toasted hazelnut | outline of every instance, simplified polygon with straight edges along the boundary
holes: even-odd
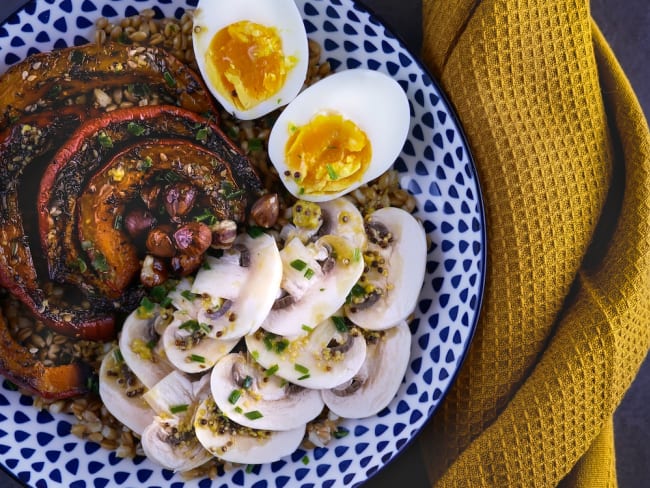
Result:
[[[191,256],[186,254],[178,254],[171,259],[171,267],[173,272],[178,276],[187,276],[195,272],[201,265],[203,263],[204,255]]]
[[[162,259],[148,254],[144,259],[140,274],[140,280],[143,285],[150,288],[161,285],[168,279],[169,273],[168,269],[165,263]]]
[[[182,183],[176,183],[166,188],[163,197],[163,201],[166,211],[173,220],[183,216],[190,212],[193,206],[197,196],[197,190],[190,184],[180,182]]]
[[[162,225],[152,229],[147,236],[146,245],[147,248],[152,255],[159,257],[171,257],[176,254],[176,250],[170,234],[171,232],[171,227],[167,225]]]
[[[132,238],[136,239],[144,236],[146,232],[152,229],[156,223],[155,219],[151,213],[147,209],[141,208],[136,208],[128,211],[124,218],[124,228]]]
[[[210,227],[212,234],[212,240],[211,238],[212,247],[216,249],[228,249],[231,247],[237,236],[237,223],[231,220],[223,220],[218,222]]]
[[[174,233],[174,241],[177,249],[183,254],[191,256],[200,256],[210,247],[212,240],[212,233],[209,227],[205,224],[201,222],[190,222],[178,228]]]
[[[259,226],[269,228],[273,226],[277,221],[279,213],[279,198],[277,194],[272,193],[270,194],[266,194],[259,198],[252,206],[250,214],[254,222]]]

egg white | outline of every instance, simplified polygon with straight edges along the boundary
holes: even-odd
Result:
[[[198,66],[206,84],[213,95],[226,110],[238,119],[247,120],[258,118],[290,102],[300,91],[305,81],[309,58],[308,41],[302,18],[294,0],[200,0],[194,14],[193,48]],[[281,39],[285,57],[290,56],[296,60],[296,64],[288,71],[286,80],[280,91],[248,110],[242,110],[237,108],[213,86],[207,74],[205,55],[215,34],[225,27],[240,21],[248,21],[275,28]]]
[[[399,83],[387,75],[380,72],[366,69],[351,69],[332,74],[312,85],[297,96],[283,111],[275,123],[270,134],[268,152],[271,160],[288,191],[298,198],[314,202],[331,200],[347,193],[377,177],[389,169],[401,152],[410,128],[410,107],[407,97]],[[340,192],[323,194],[313,194],[303,193],[298,183],[290,176],[284,175],[287,168],[285,154],[286,143],[291,133],[291,128],[305,125],[318,113],[339,113],[339,114],[355,123],[368,137],[372,150],[371,160],[368,168],[359,180]]]

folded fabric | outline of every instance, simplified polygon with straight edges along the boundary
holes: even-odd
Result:
[[[423,0],[423,58],[450,98],[464,129],[477,166],[486,212],[488,253],[485,295],[477,332],[455,384],[421,436],[420,443],[432,483],[436,486],[616,486],[612,425],[612,416],[650,347],[650,135],[647,122],[628,81],[590,15],[588,0]]]

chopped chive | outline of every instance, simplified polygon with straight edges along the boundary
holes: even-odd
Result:
[[[310,369],[300,364],[295,364],[294,367],[294,369],[300,373],[304,374],[308,374]]]
[[[253,464],[248,464],[245,469],[245,472],[249,474],[252,473],[255,467],[255,465]]]
[[[255,351],[251,351],[251,355],[255,361],[259,360],[259,351],[253,350]]]
[[[208,128],[204,127],[199,129],[196,133],[195,139],[198,141],[204,142],[207,140],[209,132]]]
[[[361,257],[361,251],[359,248],[355,248],[353,254],[353,261],[356,262],[360,261]]]
[[[136,136],[140,136],[144,134],[145,130],[143,126],[138,124],[134,122],[130,122],[127,127],[127,132],[132,135]]]
[[[263,341],[264,344],[267,350],[269,350],[269,351],[273,349],[273,344],[272,337],[268,334],[264,336]]]
[[[122,354],[120,349],[115,349],[113,354],[114,358],[114,360],[118,363],[122,363],[124,362],[124,358]]]
[[[235,406],[234,411],[239,414],[243,413],[243,411],[241,407],[236,407]]]
[[[329,178],[332,180],[336,180],[338,179],[338,175],[332,165],[328,164],[327,163],[326,167],[328,174]]]
[[[109,271],[109,267],[105,256],[97,251],[91,263],[91,264],[95,270],[101,273],[105,273]]]
[[[250,420],[256,420],[263,417],[263,414],[260,412],[256,410],[252,411],[250,411],[245,413],[244,415]]]
[[[283,352],[288,347],[290,343],[288,339],[284,338],[283,339],[276,341],[274,345],[275,352],[279,354]]]
[[[76,262],[78,268],[81,273],[85,273],[87,271],[87,267],[86,263],[82,258],[78,258]]]
[[[248,389],[252,386],[253,380],[253,378],[249,375],[247,375],[243,381],[242,384],[242,388],[247,389]]]
[[[189,406],[186,404],[180,404],[178,405],[171,405],[169,409],[172,414],[176,414],[181,413],[187,411]]]
[[[334,437],[338,439],[345,437],[349,434],[349,432],[346,428],[342,427],[339,426],[333,433]]]
[[[306,454],[301,460],[301,461],[304,465],[308,465],[310,461],[308,456]]]
[[[305,324],[304,324],[301,326],[302,330],[303,330],[309,333],[313,331],[313,328]]]
[[[240,398],[242,393],[241,390],[235,389],[230,394],[228,398],[229,403],[233,404],[233,405],[237,403],[237,402]]]
[[[307,267],[307,263],[304,261],[300,259],[296,259],[290,262],[290,266],[298,271],[302,271]]]
[[[109,149],[113,147],[113,142],[110,136],[108,136],[105,132],[101,132],[98,136],[98,141],[100,145],[104,148],[108,148]]]
[[[123,217],[121,214],[117,214],[114,219],[113,228],[116,230],[121,230],[123,225]]]
[[[248,233],[250,237],[255,238],[260,237],[264,232],[263,228],[258,226],[251,226],[247,228],[247,233]]]
[[[165,80],[168,85],[168,86],[173,87],[176,85],[176,82],[174,78],[170,72],[169,71],[165,71],[163,74]]]
[[[300,381],[310,378],[310,374],[306,374],[304,375],[303,375],[297,378],[298,381]]]
[[[255,151],[253,152],[259,151],[263,149],[262,140],[259,138],[253,138],[248,141],[248,146],[250,151]]]
[[[189,301],[194,301],[194,300],[201,295],[199,295],[190,291],[191,290],[184,290],[181,292],[181,296]]]
[[[204,357],[200,355],[193,354],[190,356],[190,360],[193,362],[201,363],[205,363],[206,361],[205,357]]]
[[[310,279],[314,276],[315,273],[313,269],[309,268],[308,267],[304,274],[304,277],[309,280]]]
[[[212,225],[216,224],[218,219],[217,218],[210,210],[206,209],[205,209],[202,214],[198,215],[193,219],[198,222],[203,222],[207,224],[208,225]]]
[[[144,158],[145,159],[139,161],[137,165],[137,169],[140,171],[144,171],[152,167],[153,165],[153,160],[148,156]]]
[[[179,327],[179,329],[192,331],[193,332],[198,330],[200,326],[198,321],[194,319],[190,319],[182,323]]]
[[[269,377],[275,374],[279,369],[279,365],[275,364],[274,364],[265,371],[264,374],[267,377]]]
[[[338,316],[332,316],[331,319],[335,326],[338,331],[343,333],[348,332],[349,329],[344,317]]]

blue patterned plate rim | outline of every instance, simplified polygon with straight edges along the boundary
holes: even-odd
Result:
[[[425,210],[419,209],[423,218],[438,213],[453,215],[459,209],[452,206],[457,202],[445,201],[445,197],[452,199],[460,199],[458,206],[463,213],[474,215],[470,226],[461,219],[457,221],[459,229],[453,229],[450,222],[424,220],[425,228],[430,235],[441,238],[440,242],[435,242],[430,250],[430,254],[436,254],[427,264],[427,276],[418,309],[420,313],[411,326],[420,356],[413,356],[406,378],[415,373],[418,384],[412,383],[407,386],[406,381],[390,409],[386,409],[378,414],[378,419],[389,421],[394,416],[402,415],[389,426],[379,422],[352,424],[351,430],[354,435],[355,443],[351,445],[336,445],[307,452],[300,450],[288,460],[256,468],[252,472],[256,477],[250,481],[244,477],[242,469],[229,474],[226,483],[218,486],[225,488],[232,486],[252,486],[259,488],[270,486],[264,477],[276,476],[275,486],[295,486],[289,483],[292,479],[303,487],[316,486],[308,481],[316,481],[324,486],[337,486],[336,482],[357,486],[371,478],[389,463],[413,441],[424,425],[435,412],[451,387],[466,356],[476,330],[481,308],[484,290],[487,247],[484,206],[476,168],[464,133],[453,106],[420,59],[411,52],[402,38],[368,6],[357,0],[296,0],[303,9],[303,15],[307,25],[321,14],[316,5],[326,12],[328,19],[320,29],[313,24],[311,34],[318,35],[323,31],[334,32],[340,36],[345,35],[345,49],[355,51],[359,47],[349,40],[352,36],[377,36],[375,29],[385,29],[383,41],[389,48],[390,54],[397,51],[400,61],[406,60],[404,68],[412,64],[408,80],[402,80],[409,89],[413,85],[425,89],[429,88],[430,113],[425,112],[420,122],[415,124],[409,138],[417,146],[419,138],[425,149],[423,158],[414,163],[410,161],[420,153],[412,147],[408,166],[400,157],[395,166],[403,165],[401,184],[417,195],[421,191],[420,184],[430,180],[429,199],[419,202],[418,207],[423,206]],[[70,425],[60,419],[54,433],[40,432],[36,437],[48,439],[46,443],[59,435],[68,442],[61,441],[62,448],[72,454],[81,453],[79,459],[68,462],[65,467],[75,475],[72,479],[48,457],[48,450],[42,459],[36,462],[38,448],[32,448],[28,446],[31,441],[30,434],[18,429],[13,434],[13,439],[6,440],[6,426],[15,427],[22,423],[29,425],[29,416],[14,410],[14,422],[3,413],[11,414],[5,407],[31,405],[30,398],[20,396],[18,400],[8,390],[5,382],[0,389],[0,453],[4,454],[0,462],[0,468],[25,486],[68,486],[71,479],[82,480],[76,484],[80,487],[87,486],[85,480],[93,479],[93,473],[97,473],[93,486],[106,486],[112,481],[98,475],[106,473],[101,462],[93,461],[99,447],[70,436],[69,429]],[[438,328],[438,313],[426,315],[436,297],[443,310],[455,297],[450,298],[449,293],[441,293],[448,289],[448,281],[462,281],[465,285],[465,276],[455,275],[447,279],[455,265],[455,259],[450,259],[448,254],[455,244],[465,248],[472,246],[474,252],[473,259],[464,259],[463,264],[464,273],[470,275],[470,286],[460,291],[461,301],[449,308],[452,325]],[[22,24],[23,31],[28,31],[32,28],[20,20],[23,15],[28,17],[40,6],[46,5],[61,9],[68,15],[79,13],[71,0],[29,0],[0,23],[0,38],[7,37],[7,29],[16,28]],[[463,171],[456,173],[456,181],[461,189],[465,188],[467,200],[464,200],[453,183],[444,187],[449,191],[449,195],[442,195],[435,179],[429,178],[428,167],[436,168],[435,178],[447,177],[444,170],[464,161]],[[347,20],[361,22],[360,18],[367,15],[367,23],[362,23],[365,33],[360,35],[347,23],[342,24],[343,34],[329,20],[336,22],[341,16],[336,7],[347,7]],[[430,407],[424,414],[414,408],[408,424],[414,427],[409,433],[404,422],[398,422],[410,409],[413,401],[412,390],[414,386],[416,393],[420,393],[420,400]],[[427,366],[430,359],[435,366],[443,361],[441,345],[445,345],[453,333],[453,345],[446,350],[446,363],[452,363],[451,372],[441,366],[438,379],[433,378],[433,368],[429,368],[421,375],[421,369]],[[146,3],[170,9],[177,4],[187,7],[195,6],[197,0],[133,0],[137,4]],[[141,467],[148,461],[140,459],[133,461],[133,468],[137,468],[137,482],[132,477],[129,482],[143,485],[152,474],[152,470],[147,466]],[[173,477],[171,473],[162,470],[162,473],[154,473],[156,484],[167,483],[172,487],[194,486],[194,482],[182,482]],[[113,464],[120,465],[112,456],[108,456],[109,472],[113,477],[112,482],[122,486],[132,486],[126,484],[129,479],[130,472],[112,472],[119,467],[112,468]],[[443,109],[437,112],[440,126],[447,127],[446,133],[447,142],[442,131],[434,134],[432,142],[422,136],[422,132],[428,134],[428,128],[434,128],[433,109],[438,102]],[[320,460],[327,460],[333,456],[342,460],[338,466],[339,472],[336,478],[327,478],[332,465]],[[469,229],[475,240],[472,244],[461,240],[457,242],[453,240],[454,232],[465,232]],[[40,473],[50,460],[52,465],[47,467],[52,469],[47,479],[44,474],[30,477],[30,473],[24,470],[26,465]],[[398,69],[397,64],[389,60],[380,67],[376,61],[368,59],[369,67],[380,69]],[[399,439],[393,446],[387,441],[367,440],[374,435],[379,439],[386,435],[398,437],[407,432],[407,437]],[[452,146],[452,140],[455,145],[455,157],[451,152],[446,152],[442,162],[427,164],[436,159],[431,155],[438,154]],[[335,65],[339,64],[337,55],[342,47],[333,42],[333,46],[325,49],[330,54]],[[81,477],[84,466],[79,467],[84,456],[89,457],[91,468],[85,467],[91,475],[87,478]],[[456,320],[463,308],[468,299],[467,295],[468,289],[470,294],[469,301],[470,311],[466,310],[460,321],[465,330],[459,327]],[[123,0],[96,0],[99,5],[113,4],[125,6]],[[225,478],[218,478],[206,485],[206,480],[196,482],[198,486],[214,486]],[[312,466],[302,465],[301,461],[307,454],[315,459]],[[362,63],[353,56],[347,58],[349,68]],[[94,7],[93,0],[84,0],[82,10],[93,10],[87,6]],[[420,325],[420,318],[427,318],[430,327],[423,331]],[[432,390],[430,398],[428,390],[419,392],[420,380]],[[438,331],[438,339],[431,339],[432,347],[428,348],[431,331]],[[435,275],[434,270],[440,266],[446,270],[442,277]],[[379,452],[375,455],[361,456],[367,448],[369,453],[373,448]],[[5,41],[0,41],[0,57],[6,49],[2,45]],[[436,208],[441,196],[444,210]],[[415,91],[415,98],[422,97],[422,89]],[[465,187],[463,175],[468,179],[470,184]],[[416,101],[425,109],[427,102]],[[371,52],[377,47],[369,42]],[[45,422],[52,422],[47,413]],[[7,457],[17,453],[17,459]],[[352,455],[355,462],[345,457]],[[431,295],[424,293],[431,288]],[[453,284],[454,292],[459,284]],[[461,258],[451,252],[450,256]],[[367,57],[371,58],[368,52],[364,52]],[[376,459],[381,451],[381,459]],[[431,283],[426,281],[433,276]],[[452,239],[445,239],[450,234]],[[474,205],[473,209],[466,204]],[[441,388],[433,388],[436,384]],[[76,36],[73,42],[78,42]],[[428,353],[428,359],[423,353]],[[286,471],[291,475],[286,477]],[[11,49],[15,46],[12,41]],[[355,63],[350,64],[351,58]],[[418,176],[413,175],[414,171]],[[458,333],[462,331],[464,335]]]

